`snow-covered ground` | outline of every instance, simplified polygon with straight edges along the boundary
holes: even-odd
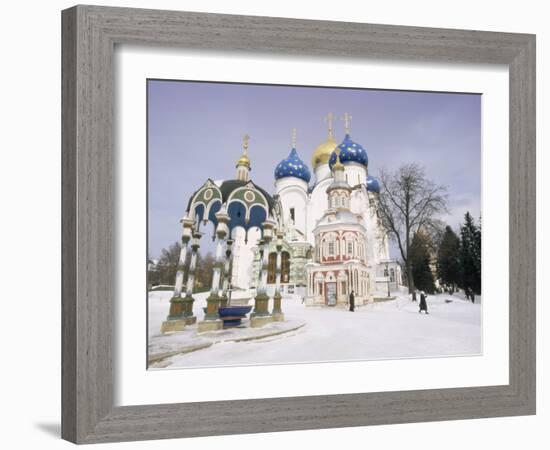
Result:
[[[344,309],[321,307],[306,307],[297,296],[283,298],[283,310],[288,321],[305,322],[305,326],[295,331],[262,339],[243,342],[224,342],[190,353],[173,356],[164,360],[162,367],[183,367],[270,364],[327,361],[384,359],[469,355],[481,353],[481,303],[474,304],[464,299],[462,294],[456,295],[442,294],[428,297],[429,315],[419,314],[418,305],[405,295],[398,296],[396,300],[371,304],[365,307],[356,308],[354,313]],[[161,339],[160,327],[168,312],[171,292],[149,293],[149,345]],[[199,321],[203,318],[202,308],[205,304],[206,294],[197,294],[194,309]],[[189,326],[177,339],[196,339],[195,327]]]

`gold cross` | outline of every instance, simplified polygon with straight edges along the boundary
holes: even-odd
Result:
[[[293,128],[292,131],[292,148],[296,148],[296,128]]]
[[[327,121],[328,127],[328,135],[329,139],[332,138],[333,138],[333,113],[331,112],[329,112],[325,118],[326,123]]]
[[[346,112],[343,117],[346,134],[349,134],[352,117],[349,113]]]
[[[243,137],[243,146],[244,152],[246,155],[247,148],[248,150],[250,136],[247,134],[246,133]]]

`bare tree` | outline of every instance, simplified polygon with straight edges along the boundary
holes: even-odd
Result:
[[[447,212],[447,188],[441,185],[437,185],[426,177],[424,168],[416,164],[402,165],[394,174],[381,170],[379,178],[381,186],[378,210],[382,225],[390,237],[396,241],[406,268],[409,293],[414,289],[414,282],[412,274],[412,265],[408,255],[413,235],[420,230],[437,235],[442,223],[436,218],[440,213]]]
[[[175,280],[181,247],[180,242],[175,242],[167,248],[163,248],[157,266],[159,281],[160,284],[171,285],[175,284]]]

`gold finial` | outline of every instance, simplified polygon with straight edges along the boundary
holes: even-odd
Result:
[[[336,160],[332,168],[333,171],[340,170],[344,170],[344,166],[341,162],[339,156],[340,151],[337,151],[337,155]]]
[[[250,160],[249,160],[247,152],[249,144],[249,140],[250,138],[248,134],[243,135],[243,152],[241,156],[237,162],[237,167],[240,166],[245,166],[249,168],[250,168]]]
[[[327,121],[328,129],[328,137],[329,139],[333,139],[333,113],[331,112],[329,112],[325,118],[326,123]]]
[[[350,132],[350,128],[352,116],[346,112],[343,117],[346,134],[349,134]]]
[[[292,130],[292,148],[296,149],[296,138],[297,132],[296,134],[296,130],[295,126]]]

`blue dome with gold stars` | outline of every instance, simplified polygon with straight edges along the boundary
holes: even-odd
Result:
[[[366,187],[368,192],[380,193],[380,187],[379,183],[377,179],[371,176],[367,176]]]
[[[301,160],[295,148],[292,149],[288,157],[282,160],[276,167],[274,174],[276,180],[286,177],[294,177],[299,178],[309,183],[311,178],[311,174],[309,169],[305,163]]]
[[[348,162],[355,162],[367,166],[368,164],[368,158],[366,150],[359,144],[351,140],[349,134],[346,134],[344,139],[333,152],[329,160],[329,166],[332,170],[332,167],[336,161],[337,152],[339,152],[339,156],[340,162],[344,164],[344,165]]]

